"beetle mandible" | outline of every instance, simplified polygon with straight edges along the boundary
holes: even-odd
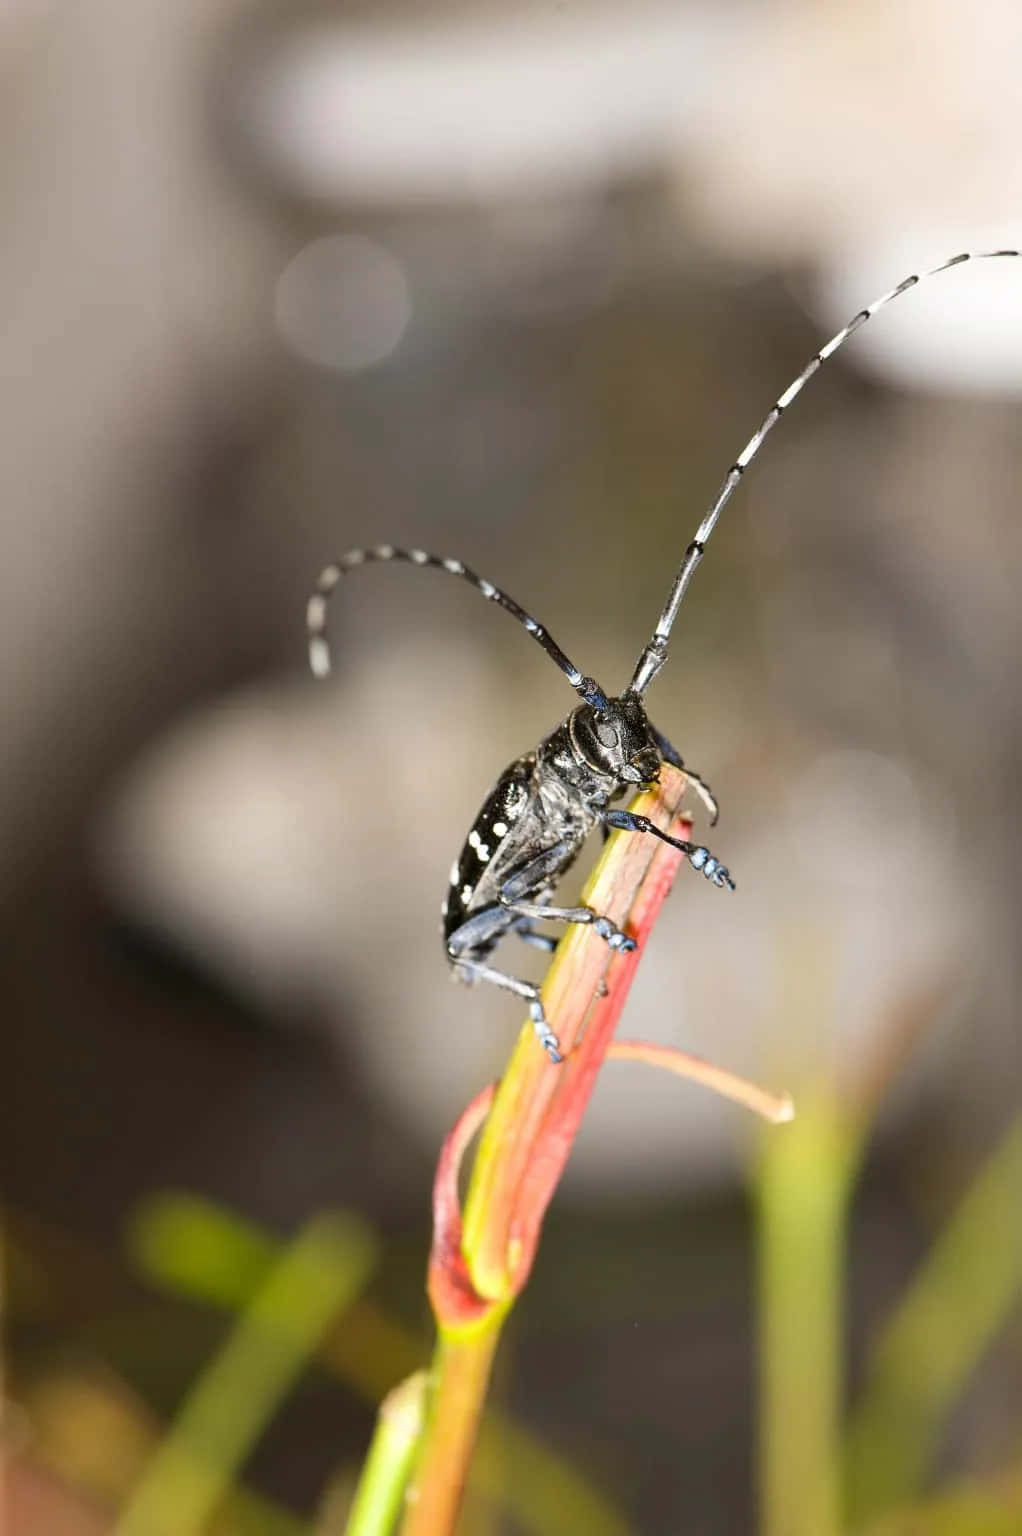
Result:
[[[582,702],[533,750],[509,764],[489,794],[451,871],[442,924],[446,957],[459,979],[488,981],[527,1000],[535,1031],[552,1062],[562,1061],[558,1040],[545,1016],[538,986],[487,964],[499,941],[511,933],[549,952],[556,942],[532,926],[539,919],[590,925],[614,951],[634,950],[635,941],[606,917],[585,906],[563,907],[549,902],[557,881],[570,867],[597,826],[655,836],[677,848],[715,886],[735,889],[728,869],[705,847],[665,834],[645,817],[610,806],[625,791],[655,786],[664,760],[680,770],[703,800],[715,825],[718,807],[710,789],[651,722],[643,695],[667,660],[667,643],[680,605],[720,515],[769,432],[822,364],[880,309],[922,281],[972,260],[1020,256],[1018,249],[958,253],[930,269],[909,276],[861,310],[821,348],[781,394],[732,465],[685,552],[651,638],[640,655],[625,692],[612,697],[573,664],[545,628],[508,595],[458,560],[388,545],[352,550],[323,569],[306,608],[310,661],[317,677],[329,675],[330,655],[325,632],[328,600],[343,576],[366,563],[399,561],[436,568],[465,580],[515,618],[562,671]]]

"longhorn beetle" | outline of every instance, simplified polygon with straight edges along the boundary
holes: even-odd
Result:
[[[499,941],[510,932],[549,952],[556,942],[531,926],[538,918],[592,926],[613,951],[633,950],[636,941],[588,906],[552,906],[550,896],[596,826],[652,835],[677,848],[715,886],[735,889],[728,869],[704,846],[673,838],[640,814],[610,808],[610,802],[631,788],[654,786],[663,760],[682,770],[716,822],[718,807],[710,789],[648,718],[643,695],[667,660],[667,644],[680,604],[721,513],[767,435],[813,375],[873,314],[920,282],[970,260],[1020,256],[1016,249],[961,253],[922,273],[910,275],[859,312],[816,353],[779,397],[734,462],[686,550],[651,639],[640,654],[629,685],[620,696],[608,696],[593,678],[583,675],[540,624],[505,593],[458,560],[386,545],[350,551],[323,570],[308,603],[307,620],[311,668],[319,678],[330,673],[330,654],[325,632],[328,600],[342,577],[365,563],[399,561],[437,568],[460,578],[511,614],[548,654],[582,701],[538,747],[509,764],[486,800],[451,871],[442,929],[447,958],[460,980],[490,982],[527,1000],[535,1031],[553,1063],[562,1061],[557,1038],[545,1017],[538,987],[487,964]]]

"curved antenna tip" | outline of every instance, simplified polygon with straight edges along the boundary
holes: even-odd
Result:
[[[329,677],[331,670],[331,664],[329,648],[325,640],[320,636],[312,636],[309,641],[309,659],[312,672],[319,680]]]

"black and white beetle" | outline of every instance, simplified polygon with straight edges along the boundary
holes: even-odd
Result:
[[[499,941],[510,932],[550,952],[556,942],[532,928],[537,918],[591,925],[613,950],[633,950],[636,942],[591,908],[550,905],[552,891],[597,826],[651,834],[679,849],[713,885],[735,889],[729,872],[707,848],[668,836],[642,816],[610,808],[610,802],[628,790],[657,783],[662,760],[682,770],[717,822],[717,805],[709,788],[650,721],[643,702],[646,690],[667,660],[667,641],[682,600],[720,514],[765,438],[819,367],[875,313],[919,282],[970,260],[1020,256],[1017,249],[959,253],[929,270],[908,277],[859,312],[810,361],[777,400],[733,464],[686,551],[653,634],[639,658],[626,691],[609,698],[592,677],[582,675],[545,629],[510,597],[458,560],[386,545],[351,551],[324,569],[308,602],[307,619],[311,667],[319,678],[330,673],[330,654],[325,632],[328,600],[343,575],[366,563],[398,561],[438,568],[465,580],[521,623],[569,680],[582,702],[537,748],[506,768],[484,803],[451,871],[442,928],[447,959],[461,980],[486,980],[527,1000],[537,1036],[553,1062],[562,1061],[557,1039],[545,1018],[538,987],[494,968],[486,962]]]

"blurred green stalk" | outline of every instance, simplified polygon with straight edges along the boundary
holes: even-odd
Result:
[[[139,1270],[151,1281],[191,1301],[234,1309],[247,1308],[285,1250],[276,1239],[252,1222],[201,1197],[176,1192],[151,1196],[136,1211],[127,1233],[128,1247]],[[605,1495],[593,1488],[571,1464],[503,1415],[491,1411],[483,1421],[471,1478],[478,1492],[506,1511],[527,1536],[583,1536],[627,1536],[628,1523]],[[371,1401],[376,1401],[396,1377],[411,1373],[422,1352],[419,1339],[393,1322],[367,1298],[359,1298],[320,1342],[319,1354],[324,1364]]]
[[[873,1521],[882,1511],[918,1495],[928,1472],[947,1417],[977,1363],[1007,1319],[1022,1290],[1022,1116],[1013,1124],[970,1186],[921,1269],[884,1328],[875,1351],[867,1383],[848,1432],[845,1466],[850,1520],[857,1525]]]
[[[375,1246],[365,1225],[351,1216],[327,1215],[311,1221],[282,1255],[233,1328],[223,1348],[190,1391],[167,1434],[151,1460],[115,1528],[115,1536],[198,1536],[228,1491],[242,1461],[319,1344],[332,1319],[362,1290],[375,1258]]]
[[[420,1370],[389,1392],[381,1404],[373,1440],[361,1474],[346,1528],[346,1536],[389,1536],[399,1517],[416,1449],[421,1436],[425,1417],[424,1407],[428,1376]]]
[[[995,1480],[987,1484],[970,1480],[943,1490],[924,1502],[900,1507],[860,1530],[859,1536],[1017,1536],[1022,1529],[1022,1477],[1017,1472],[1013,1478]]]
[[[759,1411],[759,1480],[762,1536],[839,1536],[841,1525],[839,1442],[843,1368],[843,1280],[846,1218],[857,1142],[835,1097],[819,1088],[798,1092],[799,1114],[783,1135],[764,1137],[755,1187],[758,1227],[760,1350]]]

